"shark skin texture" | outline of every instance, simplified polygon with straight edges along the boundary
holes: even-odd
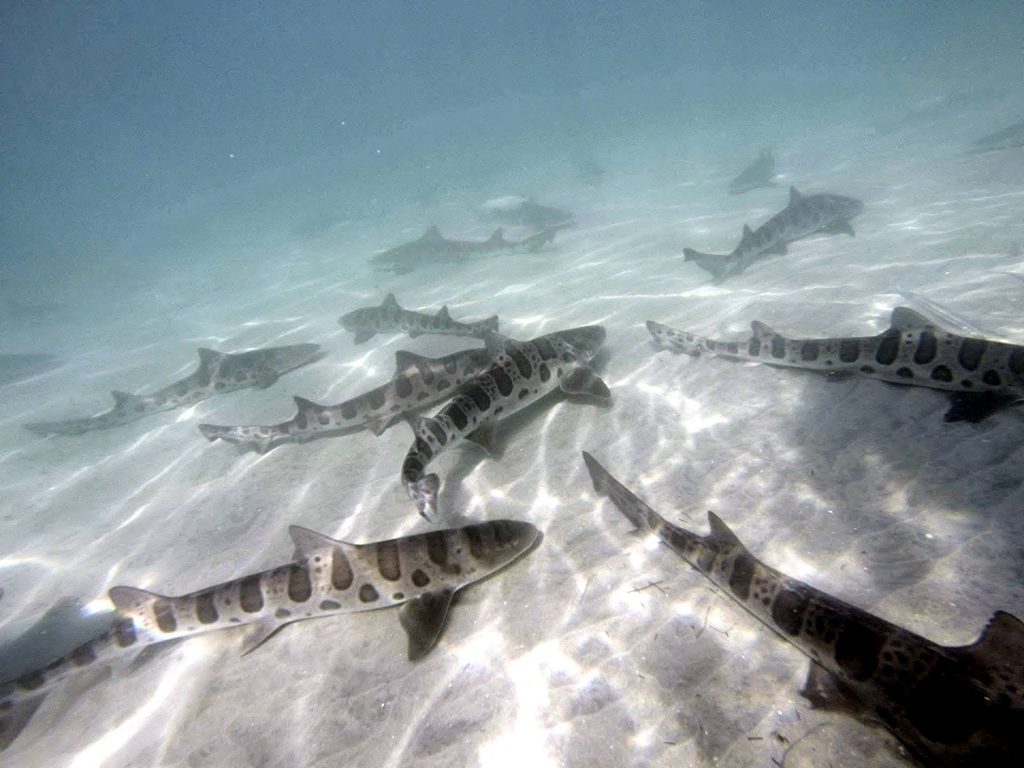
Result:
[[[809,674],[802,694],[816,707],[846,712],[864,721],[882,725],[900,741],[920,765],[935,768],[973,767],[1000,768],[1019,766],[1024,755],[1024,622],[1009,613],[997,610],[974,644],[945,647],[786,575],[757,560],[718,516],[709,511],[710,533],[703,537],[669,522],[609,474],[589,453],[582,453],[596,492],[607,497],[636,528],[654,533],[668,547],[737,602],[755,618],[810,658]]]
[[[789,243],[818,234],[846,234],[852,237],[855,233],[849,221],[863,211],[864,203],[854,198],[826,193],[803,195],[794,187],[790,187],[789,201],[786,207],[755,230],[744,224],[741,241],[730,254],[712,254],[684,248],[684,260],[694,262],[703,269],[711,273],[716,284],[741,273],[752,264],[768,255],[786,255]]]
[[[252,652],[288,624],[311,619],[399,606],[398,621],[407,637],[409,661],[422,660],[437,643],[456,592],[503,569],[533,549],[539,542],[542,534],[529,522],[497,520],[366,544],[345,543],[296,525],[289,528],[296,554],[289,564],[180,596],[167,596],[132,587],[116,586],[109,591],[117,615],[111,628],[45,667],[0,685],[0,750],[6,749],[19,735],[47,696],[58,684],[81,669],[100,666],[151,645],[208,632],[245,626],[249,628],[243,654]]]
[[[362,429],[368,429],[379,436],[395,423],[456,394],[474,377],[484,370],[491,362],[491,355],[485,348],[473,348],[439,358],[428,358],[405,351],[396,352],[396,374],[385,384],[336,405],[322,405],[301,397],[294,397],[297,414],[287,421],[272,425],[240,425],[236,426],[201,424],[197,427],[210,442],[221,440],[261,454],[284,443],[299,443],[346,434]]]
[[[463,263],[477,257],[504,252],[523,251],[534,252],[553,240],[554,234],[564,226],[568,226],[568,222],[560,222],[544,228],[539,232],[517,241],[506,240],[502,228],[497,228],[488,239],[480,241],[451,240],[443,237],[436,226],[431,226],[420,238],[372,256],[369,261],[380,271],[390,271],[397,275],[408,274],[416,269],[450,263]]]
[[[440,482],[437,474],[425,474],[425,468],[432,459],[465,439],[472,441],[489,453],[493,453],[495,426],[498,421],[557,390],[572,394],[586,395],[604,401],[610,398],[609,388],[588,365],[605,340],[605,329],[600,326],[584,326],[549,334],[524,342],[501,337],[488,338],[488,348],[493,349],[494,359],[488,369],[475,378],[440,411],[433,416],[419,418],[414,427],[416,437],[402,464],[401,481],[421,515],[427,519],[436,514]]]
[[[216,395],[252,387],[263,389],[273,385],[281,375],[322,359],[324,354],[318,344],[297,344],[232,353],[225,353],[203,348],[198,349],[199,365],[192,374],[149,395],[135,395],[119,391],[111,392],[116,404],[111,410],[95,416],[58,421],[25,423],[24,428],[41,435],[76,435],[99,429],[105,429],[133,422],[149,415],[192,405]]]
[[[652,321],[647,321],[648,330],[657,345],[693,356],[704,352],[729,359],[760,362],[774,366],[817,371],[831,376],[858,375],[894,384],[938,389],[952,393],[951,407],[944,417],[946,421],[979,421],[995,411],[1024,397],[1024,346],[958,334],[943,328],[919,313],[907,307],[897,307],[892,312],[889,328],[877,336],[809,339],[788,339],[759,321],[752,322],[752,336],[747,340],[735,342],[716,341],[674,329]]]
[[[339,318],[339,324],[346,330],[354,333],[354,344],[362,344],[378,334],[404,332],[414,339],[424,334],[482,338],[488,333],[497,333],[499,320],[497,314],[478,322],[466,323],[453,320],[446,305],[434,315],[403,309],[393,294],[389,293],[379,306],[360,308],[347,313]]]

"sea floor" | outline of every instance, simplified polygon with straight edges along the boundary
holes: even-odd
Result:
[[[409,663],[394,610],[296,623],[244,658],[234,630],[188,639],[101,673],[89,671],[54,692],[0,763],[21,766],[674,766],[908,766],[885,731],[812,709],[799,694],[808,661],[670,552],[635,533],[610,503],[594,494],[580,454],[585,449],[668,518],[705,533],[708,508],[720,515],[755,554],[772,566],[943,644],[969,644],[998,608],[1024,617],[1024,411],[1008,409],[979,424],[942,422],[947,398],[936,392],[678,355],[653,348],[643,324],[647,318],[719,338],[743,338],[754,318],[792,336],[865,335],[882,331],[897,304],[932,312],[934,304],[987,335],[1024,342],[1024,150],[966,155],[968,140],[1002,125],[982,114],[883,137],[860,125],[795,137],[792,147],[777,147],[781,186],[729,197],[725,183],[759,148],[740,148],[730,165],[674,159],[667,141],[658,164],[611,149],[602,185],[551,184],[541,201],[575,210],[579,222],[542,252],[496,257],[398,276],[371,272],[365,256],[417,236],[435,220],[449,236],[485,237],[492,227],[471,214],[478,200],[450,197],[366,223],[343,223],[260,254],[199,260],[107,298],[107,311],[62,315],[5,332],[5,351],[54,353],[61,367],[1,388],[0,423],[0,643],[13,640],[61,599],[78,598],[90,611],[109,609],[105,590],[123,583],[176,595],[285,562],[291,554],[290,523],[360,543],[427,529],[399,483],[399,466],[411,440],[407,426],[281,447],[261,456],[202,439],[197,423],[276,423],[293,415],[292,395],[336,403],[388,379],[399,348],[431,356],[456,350],[464,340],[383,336],[357,347],[336,319],[393,291],[406,308],[434,311],[446,303],[457,320],[499,314],[503,333],[522,338],[593,322],[609,330],[600,370],[614,393],[610,407],[554,397],[509,420],[497,460],[466,446],[438,458],[443,525],[490,518],[528,519],[544,531],[543,543],[524,560],[464,592],[436,649],[422,663]],[[110,390],[149,391],[192,371],[200,345],[226,350],[309,341],[322,344],[329,356],[263,390],[241,391],[115,429],[71,437],[37,438],[19,424],[107,410]],[[683,245],[709,251],[731,250],[745,222],[755,226],[785,205],[788,185],[864,199],[855,236],[810,238],[719,286],[680,256]]]

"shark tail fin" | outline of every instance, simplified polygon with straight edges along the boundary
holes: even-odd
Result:
[[[47,695],[42,693],[33,697],[14,702],[10,708],[0,710],[0,752],[6,749],[19,735],[31,719]]]
[[[410,487],[410,494],[413,498],[421,515],[429,521],[436,512],[438,492],[440,485],[438,474],[430,474],[423,477]]]
[[[715,280],[720,280],[727,276],[729,263],[729,257],[725,255],[704,253],[688,248],[684,248],[684,261],[694,261],[701,268],[711,273]]]

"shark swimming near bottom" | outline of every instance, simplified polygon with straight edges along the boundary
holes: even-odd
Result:
[[[881,724],[898,739],[921,764],[933,768],[1017,768],[1024,757],[1024,621],[998,610],[975,642],[967,646],[945,647],[782,573],[756,559],[719,517],[709,511],[710,533],[702,537],[668,521],[609,474],[589,453],[582,453],[595,490],[606,496],[635,527],[655,533],[663,543],[745,608],[753,616],[807,656],[811,663],[803,694],[815,707],[845,711],[870,722]]]
[[[467,323],[457,321],[451,318],[446,304],[434,315],[403,309],[393,294],[389,293],[379,306],[355,309],[341,316],[338,321],[343,328],[354,333],[354,344],[362,344],[378,334],[398,332],[406,332],[412,339],[425,334],[483,338],[485,334],[498,332],[499,316],[494,315],[481,321]]]
[[[775,158],[773,152],[769,149],[762,149],[758,157],[747,166],[734,178],[729,182],[729,193],[734,195],[740,194],[760,188],[776,186],[774,179],[776,175],[775,168]]]
[[[945,421],[979,421],[1001,406],[1024,398],[1024,346],[953,333],[908,307],[897,307],[892,312],[889,327],[876,336],[805,339],[788,339],[759,321],[752,322],[752,336],[747,340],[731,342],[711,340],[648,320],[647,326],[655,344],[694,356],[703,352],[731,359],[762,362],[769,365],[811,370],[832,375],[859,375],[895,384],[918,386],[943,390],[953,393],[951,409],[945,415]]]
[[[157,643],[244,625],[250,627],[244,653],[253,651],[285,626],[301,620],[401,606],[398,618],[408,640],[408,658],[414,662],[424,657],[437,643],[456,592],[501,570],[531,550],[540,539],[540,532],[529,522],[497,520],[366,544],[351,544],[294,525],[289,530],[296,549],[292,563],[181,596],[165,596],[132,587],[118,586],[109,590],[117,615],[110,629],[45,667],[0,686],[0,751],[12,743],[53,688],[76,671],[108,663],[120,656]]]
[[[25,423],[24,428],[41,435],[57,434],[66,435],[77,435],[93,430],[110,428],[135,421],[151,414],[192,405],[215,395],[251,387],[266,388],[274,384],[281,375],[319,360],[324,356],[318,344],[296,344],[231,353],[224,353],[205,348],[198,349],[199,365],[192,374],[149,395],[136,395],[116,390],[112,392],[115,403],[113,409],[95,416],[58,421]]]
[[[427,463],[466,438],[489,452],[493,450],[495,425],[500,417],[506,417],[556,390],[608,400],[610,392],[604,381],[590,368],[589,363],[601,348],[605,338],[605,328],[595,325],[554,332],[528,341],[518,341],[504,337],[491,337],[487,341],[494,358],[489,367],[471,381],[440,411],[432,417],[421,417],[414,425],[415,439],[407,453],[401,469],[401,481],[423,517],[430,519],[436,512],[440,482],[437,474],[424,474]]]
[[[445,263],[463,263],[473,258],[489,254],[519,250],[534,252],[553,240],[555,232],[568,224],[561,223],[547,227],[541,231],[517,241],[506,240],[502,228],[497,228],[488,239],[480,241],[451,240],[442,236],[437,226],[431,226],[420,238],[375,255],[369,261],[382,271],[391,271],[398,275],[406,274],[418,268]]]
[[[794,187],[790,187],[789,201],[786,207],[754,231],[745,224],[740,242],[730,254],[712,254],[684,248],[685,261],[694,261],[698,266],[712,274],[716,283],[742,272],[753,263],[770,254],[784,255],[792,242],[817,234],[846,234],[852,237],[855,233],[849,221],[863,211],[864,203],[854,198],[826,193],[803,195]]]
[[[301,397],[294,397],[297,414],[287,421],[272,425],[225,426],[201,423],[198,428],[211,443],[218,439],[263,453],[281,444],[305,442],[367,428],[379,436],[395,422],[455,394],[491,363],[491,355],[485,348],[473,348],[439,358],[428,358],[405,351],[395,352],[396,374],[389,382],[336,405],[322,405]]]

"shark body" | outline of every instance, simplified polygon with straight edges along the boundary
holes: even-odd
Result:
[[[200,424],[199,429],[211,442],[219,439],[255,449],[259,454],[286,442],[304,442],[366,427],[379,436],[397,420],[451,396],[489,365],[492,356],[483,348],[463,351],[435,359],[423,357],[406,351],[396,352],[396,375],[387,383],[337,405],[322,405],[300,397],[294,397],[297,413],[292,419],[275,425],[231,426]]]
[[[685,261],[692,261],[713,275],[715,282],[720,282],[743,271],[754,262],[770,254],[786,255],[789,243],[820,233],[855,235],[849,220],[863,211],[863,203],[858,199],[831,194],[803,195],[791,186],[788,206],[755,230],[746,225],[740,242],[731,254],[708,254],[688,248],[684,249]]]
[[[354,343],[361,344],[380,333],[406,332],[412,339],[425,334],[483,338],[488,333],[497,333],[499,320],[497,314],[479,322],[463,323],[452,319],[445,304],[435,315],[408,310],[401,307],[394,295],[389,293],[379,306],[356,309],[340,317],[338,322],[345,330],[354,332]]]
[[[480,207],[480,212],[486,216],[510,225],[522,225],[541,230],[559,226],[565,226],[573,220],[573,214],[569,211],[539,204],[526,198],[517,196],[507,196],[490,200]]]
[[[758,188],[776,186],[774,181],[775,175],[775,158],[771,150],[763,149],[757,158],[729,183],[729,194],[741,194]]]
[[[606,331],[600,326],[585,326],[549,334],[524,342],[504,338],[489,340],[494,349],[493,362],[435,415],[418,419],[414,427],[416,437],[403,462],[401,473],[402,482],[421,515],[429,519],[435,513],[440,482],[436,474],[424,475],[427,464],[440,453],[467,438],[490,452],[493,446],[495,423],[558,389],[571,394],[584,394],[603,399],[610,397],[608,387],[588,365],[603,343]]]
[[[490,254],[524,249],[535,250],[552,238],[555,230],[552,230],[547,240],[538,243],[534,235],[518,242],[505,239],[502,228],[497,229],[487,240],[478,241],[451,240],[443,237],[436,226],[431,226],[423,236],[411,242],[396,247],[371,257],[370,261],[377,266],[377,270],[391,271],[399,275],[408,273],[418,268],[444,263],[463,263],[475,257]]]
[[[972,146],[972,153],[981,153],[1011,148],[1024,147],[1024,121],[1020,121],[1006,128],[983,137],[975,141]]]
[[[199,366],[192,374],[149,395],[135,395],[116,390],[111,393],[116,403],[111,410],[95,416],[58,421],[26,423],[24,428],[41,435],[55,434],[76,435],[93,430],[110,428],[135,421],[151,414],[191,405],[216,395],[250,387],[266,388],[272,385],[281,375],[321,359],[323,355],[318,344],[297,344],[232,353],[224,353],[204,348],[198,350]]]
[[[611,476],[591,455],[583,455],[596,491],[607,496],[636,527],[654,532],[667,546],[812,661],[803,693],[815,706],[842,709],[888,728],[922,764],[936,768],[968,767],[1005,768],[1019,765],[1024,752],[1024,622],[1008,613],[997,611],[975,644],[957,647],[942,646],[786,575],[755,559],[722,520],[709,511],[710,533],[702,537],[669,522]]]
[[[929,319],[907,307],[896,307],[892,313],[889,328],[876,336],[814,339],[788,339],[759,321],[752,322],[752,336],[746,341],[724,342],[703,338],[650,321],[646,324],[656,344],[691,355],[698,355],[702,352],[738,360],[757,361],[771,365],[812,370],[829,374],[856,374],[896,384],[920,386],[954,392],[953,405],[945,417],[947,421],[979,421],[999,406],[1024,397],[1024,346],[960,335],[936,326]]]
[[[408,638],[408,657],[414,661],[426,655],[439,640],[455,592],[506,567],[533,547],[541,535],[533,525],[525,522],[499,520],[361,545],[338,541],[294,525],[289,530],[296,547],[294,562],[182,596],[163,596],[132,587],[114,587],[109,592],[118,616],[110,629],[50,665],[0,686],[0,749],[6,748],[23,728],[51,689],[78,669],[100,665],[145,646],[212,631],[247,625],[251,626],[245,653],[252,651],[287,624],[302,620],[400,606],[399,621]]]

